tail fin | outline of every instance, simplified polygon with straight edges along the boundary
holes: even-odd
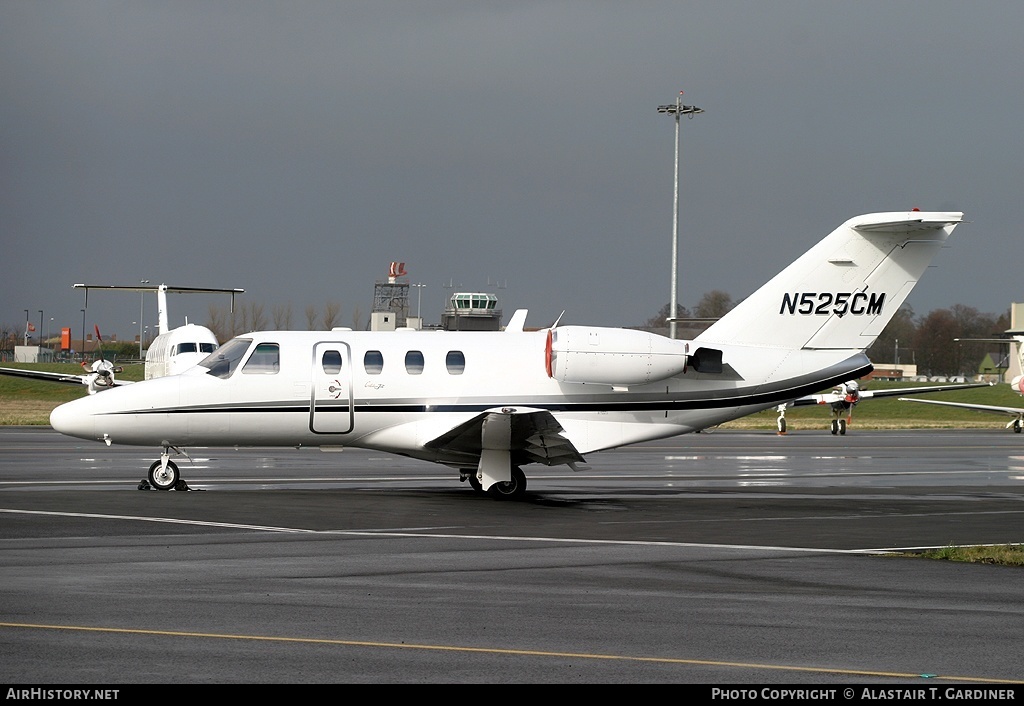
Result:
[[[703,342],[776,346],[787,349],[865,349],[871,345],[902,304],[962,217],[963,213],[910,211],[863,215],[847,221],[695,339]]]

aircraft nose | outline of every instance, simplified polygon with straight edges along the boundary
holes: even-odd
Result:
[[[60,405],[53,410],[50,415],[50,425],[58,432],[68,436],[90,439],[95,438],[93,420],[90,414],[80,408],[82,402],[88,402],[88,397]]]

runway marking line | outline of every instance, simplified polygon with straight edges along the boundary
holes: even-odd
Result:
[[[0,508],[0,513],[68,517],[123,520],[211,527],[216,528],[274,532],[279,533],[373,537],[451,539],[467,539],[548,543],[696,548],[712,548],[811,553],[832,553],[847,554],[864,552],[869,550],[844,550],[820,548],[785,547],[753,545],[733,545],[658,541],[616,540],[498,535],[457,534],[420,531],[415,532],[388,530],[316,530],[168,518],[47,511],[40,511]]]
[[[437,529],[425,527],[418,531],[378,530],[318,530],[170,518],[29,510],[0,508],[0,513],[102,519],[125,520],[268,532],[288,534],[302,534],[371,537],[456,539],[578,544],[691,548],[702,548],[824,554],[883,554],[904,551],[942,548],[946,544],[929,547],[904,547],[845,549],[834,549],[815,547],[793,547],[765,545],[722,544],[635,540],[610,540],[561,537],[539,537],[508,535],[490,535],[442,533],[428,530]],[[970,543],[977,546],[1001,546],[1006,543],[983,544],[979,543]]]
[[[255,641],[262,642],[421,650],[515,656],[582,659],[699,666],[724,667],[841,675],[895,678],[924,678],[939,680],[1016,684],[1024,682],[1006,679],[895,672],[755,663],[664,657],[654,657],[516,649],[384,642],[322,638],[310,638],[160,630],[0,622],[0,627],[45,630],[57,630],[117,634]]]

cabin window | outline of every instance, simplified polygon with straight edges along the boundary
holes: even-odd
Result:
[[[365,353],[364,358],[364,369],[367,374],[374,375],[378,375],[382,373],[384,361],[382,353],[378,350],[370,350]]]
[[[408,373],[412,375],[417,375],[422,374],[424,366],[424,357],[421,351],[414,350],[406,352],[405,361],[405,366]]]
[[[323,352],[322,361],[322,367],[324,374],[333,375],[340,373],[342,368],[342,356],[340,352],[336,350],[327,350]]]
[[[208,357],[198,364],[207,368],[210,375],[224,379],[230,377],[252,342],[251,339],[236,338],[229,341],[211,353]]]
[[[243,374],[276,374],[279,370],[280,366],[279,361],[279,345],[275,343],[259,343],[242,369]]]
[[[446,358],[446,366],[449,374],[456,375],[460,375],[464,372],[465,366],[465,357],[462,351],[448,351]]]

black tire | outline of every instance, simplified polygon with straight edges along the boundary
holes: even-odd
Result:
[[[837,435],[838,433],[839,428],[839,424],[837,420],[833,420],[831,423],[831,431],[832,435]]]
[[[156,461],[150,466],[148,477],[150,485],[157,490],[169,490],[174,489],[180,479],[180,475],[177,466],[172,461],[168,461],[165,473],[161,471],[161,465],[160,461]]]
[[[1022,431],[1022,424],[1020,419],[1014,421],[1013,425],[1013,429],[1014,433],[1021,433]]]
[[[495,499],[504,500],[508,499],[515,500],[522,498],[524,496],[526,488],[526,477],[523,471],[518,467],[513,466],[511,470],[511,480],[507,482],[494,483],[487,492]]]
[[[839,422],[839,435],[845,435],[847,429],[847,425],[846,420],[842,419]]]
[[[477,493],[482,493],[484,492],[481,484],[477,476],[475,470],[472,474],[468,475],[467,479],[473,491]]]
[[[785,434],[787,430],[786,421],[783,417],[778,420],[778,432],[781,434]]]

